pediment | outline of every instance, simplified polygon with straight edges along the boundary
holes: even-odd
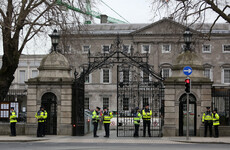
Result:
[[[183,34],[187,27],[181,24],[170,19],[169,19],[166,18],[161,20],[146,26],[140,29],[133,32],[131,33],[133,34],[137,34],[135,35],[142,34]],[[196,31],[191,29],[191,32],[198,32]]]

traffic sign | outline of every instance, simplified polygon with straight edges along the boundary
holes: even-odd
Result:
[[[186,66],[185,68],[184,66],[183,73],[188,76],[192,74],[192,68],[188,66]]]

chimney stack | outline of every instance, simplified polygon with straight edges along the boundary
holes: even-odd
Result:
[[[107,23],[108,16],[106,15],[102,15],[100,16],[101,18],[101,25],[103,23]]]

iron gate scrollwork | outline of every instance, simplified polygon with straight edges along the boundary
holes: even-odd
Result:
[[[123,45],[118,34],[117,38],[111,46],[109,50],[104,50],[104,52],[94,53],[88,52],[88,64],[82,65],[83,71],[77,79],[77,75],[75,72],[75,80],[73,85],[72,108],[72,113],[73,135],[84,135],[84,90],[85,86],[84,85],[85,77],[94,71],[103,67],[110,67],[116,65],[117,67],[117,136],[133,136],[134,129],[133,118],[133,109],[136,107],[144,108],[142,107],[148,102],[153,113],[151,121],[151,131],[153,136],[162,136],[162,131],[164,108],[164,92],[163,79],[160,74],[156,73],[153,69],[153,67],[148,64],[148,60],[149,54],[147,50],[146,53],[134,53],[134,49],[131,45],[130,52],[123,50]],[[140,130],[140,135],[142,135],[141,130],[142,132],[143,128],[141,123]],[[140,73],[141,70],[142,76]]]
[[[134,132],[134,124],[133,120],[136,106],[141,110],[142,110],[146,104],[149,104],[151,111],[152,109],[151,124],[150,126],[151,130],[151,135],[157,137],[162,136],[163,114],[163,103],[164,89],[162,83],[153,78],[150,74],[147,79],[143,75],[145,72],[141,75],[139,68],[133,67],[124,67],[124,65],[119,65],[117,71],[117,127],[117,136],[133,136]],[[143,124],[141,119],[139,130],[139,136],[143,136]]]

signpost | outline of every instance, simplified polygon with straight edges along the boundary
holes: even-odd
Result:
[[[189,96],[190,90],[188,93],[186,90],[187,98],[187,120],[186,135],[186,140],[189,140]],[[188,78],[190,83],[189,83],[191,86],[191,81],[189,77],[190,74],[191,76],[192,72],[192,68],[188,66],[184,67],[183,71],[186,76],[187,74],[187,80]]]

